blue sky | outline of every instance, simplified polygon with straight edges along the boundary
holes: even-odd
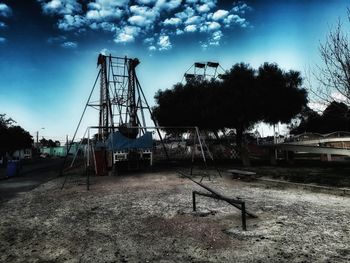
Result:
[[[150,104],[154,104],[153,95],[159,89],[165,89],[180,81],[184,73],[195,61],[218,61],[226,70],[238,62],[245,62],[257,67],[265,62],[275,62],[285,69],[293,69],[303,72],[309,67],[314,68],[319,61],[318,47],[331,27],[340,17],[345,22],[346,8],[349,2],[344,0],[330,1],[323,0],[257,1],[171,0],[44,0],[8,1],[0,0],[0,111],[15,119],[18,123],[32,134],[39,130],[42,137],[63,140],[66,134],[72,135],[97,73],[96,63],[97,55],[102,51],[119,56],[137,57],[141,62],[137,69],[140,81]],[[91,112],[82,126],[97,124],[97,112]]]

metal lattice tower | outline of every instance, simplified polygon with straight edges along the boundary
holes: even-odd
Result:
[[[121,57],[107,56],[100,54],[97,63],[100,68],[99,74],[100,90],[100,98],[98,104],[88,102],[88,106],[98,107],[99,113],[99,129],[98,136],[100,140],[105,140],[111,132],[117,129],[129,138],[135,138],[141,133],[143,134],[146,130],[146,125],[144,109],[148,110],[151,118],[156,126],[156,124],[151,111],[141,87],[136,74],[136,67],[140,64],[139,60],[125,57]]]

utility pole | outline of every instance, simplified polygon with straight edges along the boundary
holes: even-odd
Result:
[[[66,150],[68,156],[69,147],[68,136],[69,135],[66,135]]]

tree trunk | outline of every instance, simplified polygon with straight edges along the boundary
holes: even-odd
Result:
[[[240,125],[239,128],[236,129],[236,141],[238,148],[240,152],[241,159],[243,166],[250,166],[250,164],[249,153],[246,145],[244,141],[243,143],[243,132],[244,130],[243,125]]]

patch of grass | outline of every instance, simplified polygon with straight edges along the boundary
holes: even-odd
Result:
[[[340,164],[333,163],[327,164],[321,163],[316,166],[314,162],[312,165],[300,164],[280,166],[258,166],[250,168],[248,170],[256,172],[258,176],[263,176],[275,179],[279,179],[297,183],[314,184],[322,185],[326,186],[343,187],[350,187],[350,164],[338,163]]]

